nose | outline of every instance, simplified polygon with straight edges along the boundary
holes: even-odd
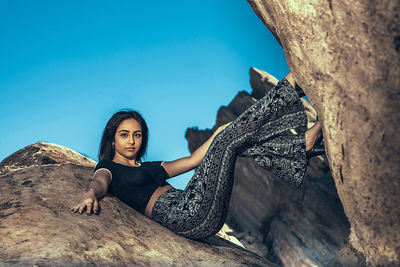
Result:
[[[131,144],[135,144],[135,141],[133,136],[131,136],[128,141],[130,145]]]

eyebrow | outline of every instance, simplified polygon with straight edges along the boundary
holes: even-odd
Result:
[[[127,130],[121,130],[118,132],[128,132],[129,134],[129,131]],[[134,133],[141,132],[143,132],[141,130],[138,130],[134,131]]]

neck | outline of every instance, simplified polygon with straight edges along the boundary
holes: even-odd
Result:
[[[112,161],[126,165],[131,166],[138,166],[139,164],[138,165],[135,158],[131,159],[128,159],[124,157],[122,157],[116,154],[113,159]]]

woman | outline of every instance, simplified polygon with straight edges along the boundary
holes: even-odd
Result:
[[[261,99],[250,107],[234,121],[222,126],[201,146],[190,156],[167,162],[140,162],[147,148],[148,132],[147,125],[141,116],[135,111],[118,111],[108,122],[104,131],[100,147],[99,162],[80,204],[70,209],[81,214],[86,207],[88,214],[97,213],[99,204],[97,199],[103,197],[107,192],[118,197],[121,201],[176,233],[189,238],[197,239],[213,235],[219,231],[226,219],[233,182],[235,161],[237,156],[252,157],[263,167],[280,177],[299,186],[302,182],[309,157],[323,153],[323,147],[317,147],[321,139],[316,139],[321,130],[321,126],[319,122],[306,131],[307,118],[300,98],[305,94],[295,84],[290,73]],[[165,180],[194,169],[196,167],[196,171],[184,190],[175,189]],[[301,131],[297,134],[291,133],[290,129]]]

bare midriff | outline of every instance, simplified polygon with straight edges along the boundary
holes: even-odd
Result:
[[[145,209],[145,214],[146,216],[151,218],[152,213],[152,209],[155,203],[162,194],[169,190],[173,188],[171,185],[167,185],[165,186],[159,187],[155,190],[150,199]]]

